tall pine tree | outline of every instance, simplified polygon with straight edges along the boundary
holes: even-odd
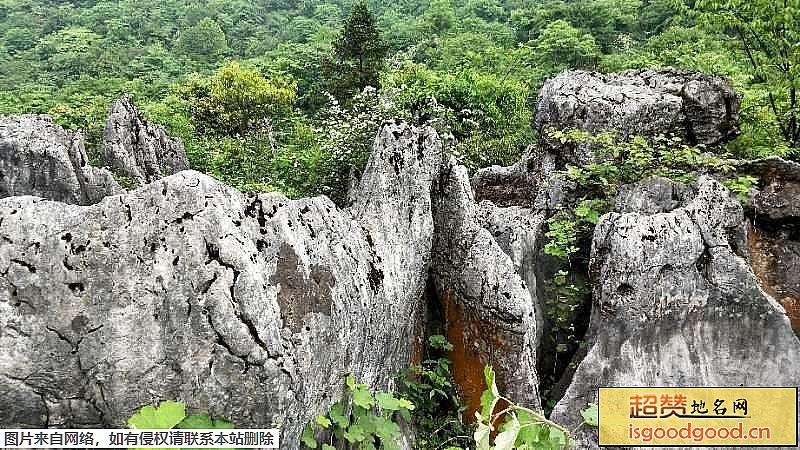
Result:
[[[340,101],[346,101],[361,91],[367,86],[379,87],[379,74],[383,66],[389,48],[376,25],[375,19],[364,0],[355,4],[338,39],[333,44],[332,56],[325,61],[324,67],[328,80],[328,89]]]

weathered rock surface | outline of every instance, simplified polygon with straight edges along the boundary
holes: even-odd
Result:
[[[124,192],[108,171],[90,166],[81,134],[68,132],[50,120],[46,115],[0,116],[0,198],[9,196],[32,195],[63,202],[84,205],[95,203],[106,196]]]
[[[764,289],[781,303],[790,317],[794,331],[800,335],[800,164],[774,157],[747,162],[739,169],[759,177],[762,187],[754,191],[752,198],[752,211],[747,211],[753,218],[748,224],[748,247],[753,268]]]
[[[296,448],[301,426],[341,397],[344,375],[351,372],[372,386],[391,386],[393,376],[408,365],[422,313],[422,292],[426,283],[433,233],[430,191],[442,164],[441,146],[433,130],[387,124],[380,134],[354,209],[340,212],[326,197],[291,201],[278,194],[244,195],[204,175],[187,170],[125,195],[110,197],[88,208],[27,197],[12,197],[0,201],[0,400],[15,407],[1,409],[2,426],[121,426],[136,409],[158,399],[181,399],[192,409],[231,419],[240,426],[279,424],[283,430],[286,448]]]
[[[490,232],[481,226],[478,209],[474,202],[466,168],[451,162],[443,173],[439,186],[440,191],[434,197],[435,239],[431,272],[433,281],[443,312],[448,339],[455,347],[451,355],[454,375],[469,408],[465,417],[473,417],[475,411],[480,410],[480,396],[485,387],[483,367],[490,364],[497,369],[499,387],[526,407],[539,408],[538,379],[536,372],[537,310],[525,283],[518,274],[514,263],[498,244]]]
[[[648,70],[631,70],[616,74],[602,74],[570,69],[547,81],[540,92],[537,107],[536,123],[539,128],[569,129],[574,128],[594,133],[613,130],[624,136],[637,135],[648,137],[674,132],[691,144],[703,144],[711,146],[726,142],[738,136],[739,101],[730,83],[719,78],[698,73],[673,70],[656,71]],[[587,154],[578,154],[578,160],[585,161],[591,156]]]
[[[101,156],[103,164],[130,178],[137,180],[141,185],[189,168],[183,144],[180,139],[168,137],[163,127],[147,122],[138,111],[129,95],[124,95],[111,105],[105,128]]]
[[[325,197],[292,201],[278,194],[245,195],[202,174],[188,170],[161,179],[129,193],[106,198],[87,208],[30,197],[0,199],[0,402],[17,406],[0,410],[0,424],[7,427],[45,427],[120,426],[141,406],[165,399],[183,400],[189,408],[231,420],[241,427],[278,425],[284,432],[284,448],[297,448],[301,427],[341,397],[347,373],[374,387],[393,388],[394,378],[418,356],[425,333],[426,300],[423,294],[432,273],[448,320],[447,334],[457,343],[455,375],[463,390],[483,388],[482,370],[485,363],[495,364],[501,385],[531,407],[539,406],[535,366],[536,324],[532,299],[510,260],[489,232],[480,227],[464,168],[445,161],[440,142],[433,129],[388,123],[382,128],[350,209],[339,210]]]
[[[670,196],[652,193],[687,192],[688,188],[659,179],[648,179],[630,188],[617,201],[619,210],[602,217],[595,230],[590,273],[595,283],[593,313],[588,339],[591,346],[586,357],[580,364],[567,393],[553,411],[552,418],[572,428],[581,422],[580,409],[596,399],[598,386],[797,386],[800,382],[800,342],[793,333],[784,309],[760,288],[756,277],[747,263],[744,243],[745,221],[741,205],[721,184],[710,178],[702,177],[690,195],[677,205]],[[584,427],[578,432],[579,448],[597,448],[597,431]]]
[[[582,166],[595,160],[590,144],[567,145],[548,137],[547,130],[576,129],[592,133],[611,131],[617,132],[620,138],[637,135],[651,138],[661,134],[675,133],[690,144],[718,145],[729,141],[739,135],[739,100],[730,83],[723,79],[698,73],[667,69],[662,71],[631,70],[615,74],[602,74],[577,70],[568,70],[547,81],[539,93],[537,106],[536,123],[542,137],[538,147],[529,148],[518,163],[510,167],[493,166],[479,170],[473,177],[472,183],[477,200],[489,200],[500,206],[534,206],[538,209],[550,208],[563,202],[570,189],[563,181],[550,176],[553,171],[563,169],[566,164]]]

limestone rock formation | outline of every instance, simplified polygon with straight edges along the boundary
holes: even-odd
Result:
[[[668,69],[663,71],[633,70],[607,75],[575,70],[566,71],[546,82],[539,94],[536,119],[538,128],[549,127],[558,129],[575,128],[593,133],[614,130],[625,136],[640,135],[647,137],[674,132],[683,137],[691,144],[717,145],[738,137],[739,101],[730,83],[719,78],[698,73],[673,70]]]
[[[180,139],[168,137],[163,127],[147,122],[138,111],[129,95],[124,95],[111,105],[105,128],[101,156],[102,163],[121,174],[144,184],[189,168],[183,145]]]
[[[739,169],[760,179],[761,187],[753,191],[752,210],[747,213],[752,217],[748,224],[748,247],[753,268],[764,289],[781,303],[786,310],[796,333],[800,333],[800,164],[775,157],[771,157],[744,163]]]
[[[593,316],[587,339],[591,347],[580,365],[566,394],[554,409],[552,418],[572,428],[581,422],[580,409],[595,400],[598,386],[797,386],[800,382],[800,342],[792,331],[784,309],[760,288],[758,281],[746,260],[745,223],[742,206],[719,182],[703,176],[689,194],[676,205],[668,192],[687,192],[688,188],[660,179],[648,179],[629,188],[623,196],[617,198],[618,211],[603,216],[595,229],[590,272],[594,282]],[[578,432],[579,448],[597,448],[596,430],[584,427]]]
[[[0,116],[0,198],[9,196],[32,195],[63,202],[84,205],[95,203],[106,196],[123,192],[108,171],[90,166],[81,134],[67,132],[46,116],[25,115],[21,116]]]
[[[359,203],[349,212],[339,210],[325,197],[292,201],[278,194],[244,195],[204,175],[189,171],[170,176],[126,195],[110,197],[88,208],[27,197],[11,197],[0,202],[0,401],[18,406],[0,411],[3,426],[121,426],[136,409],[157,399],[181,399],[190,408],[233,420],[239,426],[279,424],[284,432],[286,448],[296,448],[301,426],[339,399],[347,372],[374,386],[391,386],[392,377],[408,365],[422,312],[421,296],[426,282],[433,231],[430,191],[441,165],[442,150],[434,131],[389,124],[380,133],[367,175],[360,185]]]
[[[283,448],[297,448],[301,427],[341,397],[347,373],[374,387],[393,388],[394,378],[416,358],[424,340],[426,308],[446,308],[451,321],[448,332],[471,363],[455,376],[468,388],[484,387],[468,370],[482,370],[482,363],[495,363],[501,383],[531,407],[539,404],[535,366],[536,329],[534,305],[512,262],[487,231],[478,226],[464,168],[445,162],[440,141],[432,129],[387,122],[381,130],[350,209],[340,210],[326,197],[290,200],[276,193],[245,195],[198,172],[186,171],[157,180],[125,195],[107,197],[93,206],[82,207],[30,197],[0,199],[0,402],[17,406],[0,410],[0,424],[6,427],[45,427],[122,426],[127,418],[144,405],[164,399],[183,400],[188,408],[231,420],[241,427],[278,425],[283,431]],[[442,307],[426,304],[424,293],[431,271],[442,295]]]
[[[432,279],[442,308],[448,339],[455,347],[452,355],[454,376],[468,406],[467,417],[472,417],[480,408],[480,395],[486,387],[483,377],[483,367],[490,364],[497,369],[499,387],[524,406],[540,408],[536,368],[537,324],[537,308],[513,261],[503,250],[490,232],[481,226],[479,211],[473,200],[466,168],[451,161],[444,171],[433,204],[435,230],[434,255],[431,269]]]

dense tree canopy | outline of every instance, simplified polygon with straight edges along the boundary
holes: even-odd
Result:
[[[388,47],[376,25],[375,20],[366,3],[362,1],[355,5],[340,34],[332,45],[332,57],[326,60],[325,68],[328,75],[330,92],[340,99],[348,99],[368,86],[379,87],[379,74],[384,65]]]
[[[728,76],[743,95],[743,135],[726,149],[741,157],[769,154],[794,155],[798,154],[798,1],[696,0],[683,5],[677,0],[387,0],[310,0],[302,2],[235,0],[175,0],[0,0],[0,113],[46,112],[67,128],[85,130],[91,155],[95,155],[108,105],[122,92],[132,92],[150,116],[184,139],[193,165],[241,188],[282,190],[290,195],[326,194],[341,199],[351,173],[358,173],[379,124],[390,115],[436,125],[453,150],[470,168],[512,162],[536,137],[531,125],[537,92],[546,79],[567,68],[613,71],[630,68],[674,66]]]

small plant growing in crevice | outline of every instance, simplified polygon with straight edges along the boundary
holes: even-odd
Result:
[[[384,391],[371,392],[365,384],[357,383],[353,375],[348,375],[346,381],[348,394],[342,401],[335,403],[327,414],[318,416],[306,426],[301,436],[301,442],[305,448],[328,450],[333,450],[338,446],[346,446],[353,449],[366,450],[386,449],[391,450],[398,449],[397,441],[402,436],[398,423],[401,418],[406,421],[411,421],[411,411],[416,408],[411,401]],[[322,435],[321,441],[316,440]]]
[[[550,332],[548,337],[551,341],[550,343],[558,354],[566,352],[570,346],[577,345],[580,339],[577,333],[574,321],[574,314],[582,305],[582,299],[586,292],[586,288],[575,284],[568,281],[568,272],[559,270],[552,279],[546,281],[545,288],[548,294],[545,298],[545,316],[550,326]]]
[[[477,450],[509,450],[513,449],[526,450],[536,449],[547,450],[558,450],[574,448],[574,442],[567,429],[549,420],[541,413],[516,404],[511,399],[501,396],[495,381],[495,375],[491,367],[487,366],[484,371],[487,388],[481,396],[481,411],[476,412],[477,427],[474,433],[474,443]],[[580,412],[584,420],[572,433],[583,425],[598,426],[598,405],[590,404]],[[506,405],[500,412],[494,412],[500,404]]]
[[[728,180],[723,183],[730,191],[736,194],[738,200],[742,203],[746,203],[749,199],[750,191],[754,186],[758,184],[758,178],[748,175],[744,175]]]
[[[603,199],[583,199],[572,209],[561,208],[547,220],[548,226],[548,231],[545,235],[549,240],[544,248],[545,254],[559,258],[566,259],[580,250],[577,244],[581,236],[591,232],[601,216],[610,209],[608,202]]]
[[[449,445],[452,450],[460,442],[467,442],[471,439],[469,430],[463,419],[463,413],[466,409],[458,393],[451,371],[451,362],[444,354],[453,350],[453,346],[444,336],[435,335],[428,338],[428,357],[419,365],[412,366],[404,378],[400,380],[404,395],[416,405],[412,420],[417,432],[415,447],[419,449],[439,449]]]

